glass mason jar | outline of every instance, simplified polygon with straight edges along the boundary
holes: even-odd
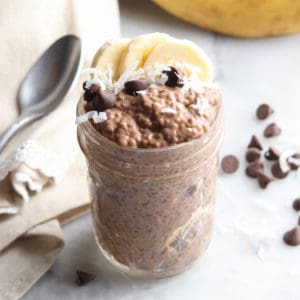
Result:
[[[103,136],[88,121],[78,125],[78,141],[87,161],[94,230],[97,242],[101,251],[107,259],[121,270],[131,275],[146,278],[153,278],[166,277],[181,272],[195,260],[204,253],[210,241],[213,227],[215,195],[215,187],[218,169],[218,154],[223,135],[223,118],[221,107],[214,122],[205,135],[198,139],[172,146],[149,149],[120,147],[115,143]],[[81,98],[78,105],[77,115],[84,114],[84,102]]]

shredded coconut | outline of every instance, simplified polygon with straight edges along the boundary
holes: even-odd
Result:
[[[292,157],[288,157],[287,159],[288,163],[291,163],[297,165],[295,166],[300,166],[300,159]]]
[[[149,85],[149,88],[152,89],[156,89],[157,88],[157,84],[152,83],[152,84]]]
[[[260,260],[265,260],[267,252],[266,249],[267,248],[263,245],[259,245],[259,246],[257,250],[257,256],[258,256]]]
[[[164,85],[168,79],[168,75],[163,72],[172,70],[171,69],[170,65],[160,64],[157,63],[144,69],[138,67],[138,62],[137,62],[127,70],[115,81],[113,79],[113,69],[111,65],[107,65],[107,70],[101,71],[95,68],[87,68],[82,71],[82,74],[90,74],[92,78],[86,81],[86,87],[89,88],[93,84],[99,85],[101,89],[105,90],[106,89],[112,91],[117,94],[123,89],[126,82],[130,80],[134,80],[143,79],[148,80],[150,84],[149,88],[153,89],[157,88],[157,85]],[[171,62],[178,70],[183,72],[182,81],[183,79],[183,86],[181,89],[181,93],[185,93],[191,91],[200,93],[203,92],[203,87],[214,85],[211,83],[201,81],[198,75],[201,71],[201,69],[187,63]],[[216,85],[215,88],[219,88]]]
[[[295,152],[291,150],[287,150],[283,152],[282,152],[279,158],[279,165],[282,172],[285,173],[289,171],[290,169],[289,163],[288,162],[288,158],[294,154]]]
[[[182,63],[176,62],[176,67],[178,64],[179,69],[182,66],[192,74],[195,74],[203,72],[201,71],[203,70],[199,67],[193,65],[186,62],[180,62]]]
[[[160,77],[160,78],[159,82],[164,85],[167,81],[168,79],[168,77],[166,73],[162,73]]]
[[[200,98],[198,96],[196,104],[192,104],[191,107],[196,110],[199,114],[200,116],[205,115],[208,109],[210,109],[209,99],[208,101],[208,99],[204,97]]]
[[[96,75],[100,72],[99,71],[97,68],[93,68],[89,67],[91,68],[86,68],[81,71],[81,74],[85,75],[86,74]]]
[[[138,64],[138,61],[137,63],[131,66],[131,68],[130,68],[124,72],[114,84],[114,90],[115,94],[119,93],[124,87],[125,83],[130,80],[135,80],[140,79],[144,77],[144,70],[142,69],[136,69]]]
[[[92,120],[96,123],[100,123],[103,122],[107,120],[107,116],[106,112],[104,112],[90,111],[82,115],[77,117],[75,123],[78,124],[86,122],[90,119],[94,119]]]
[[[99,78],[95,77],[91,79],[86,81],[86,85],[85,86],[87,89],[91,87],[94,84],[100,86],[101,89],[105,90],[106,88],[105,84],[99,79]]]
[[[136,94],[145,95],[146,95],[146,90],[139,90],[141,91],[136,91]]]
[[[175,114],[176,112],[176,110],[172,108],[168,107],[164,107],[166,108],[163,108],[159,111],[162,113]]]
[[[153,66],[146,68],[145,73],[150,82],[158,84],[165,84],[168,78],[166,74],[162,72],[166,71],[170,71],[171,70],[170,66],[162,64],[155,63],[154,66]]]

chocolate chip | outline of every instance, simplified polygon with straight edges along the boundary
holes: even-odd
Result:
[[[270,146],[268,151],[265,152],[264,156],[267,160],[272,161],[277,161],[279,158],[280,154],[278,150],[272,146]]]
[[[299,168],[300,164],[300,153],[295,153],[295,154],[288,158],[287,160],[289,165],[292,171],[293,170],[297,170]]]
[[[121,196],[114,192],[108,192],[108,196],[120,206],[122,206],[124,202],[124,198],[121,197]]]
[[[292,206],[293,206],[293,209],[297,212],[299,212],[300,210],[300,198],[296,198],[298,199],[295,199]]]
[[[109,108],[112,108],[116,102],[116,95],[111,91],[99,89],[97,94],[95,98],[93,100],[94,107],[99,113],[99,111],[103,111]]]
[[[294,171],[298,169],[299,167],[300,166],[294,163],[288,162],[291,169],[292,170]]]
[[[99,91],[99,86],[95,84],[93,84],[88,88],[86,88],[86,82],[84,82],[83,85],[84,92],[83,96],[84,100],[88,102],[93,100],[97,97],[98,89]]]
[[[98,85],[94,84],[87,88],[86,86],[87,84],[85,81],[83,84],[84,93],[83,97],[88,103],[88,105],[90,109],[94,109],[98,111],[103,111],[106,109],[113,107],[116,101],[116,96],[112,91],[102,90]]]
[[[258,182],[259,186],[263,189],[266,189],[269,184],[273,181],[273,178],[267,175],[261,171],[258,171],[257,174]]]
[[[189,195],[193,195],[196,191],[197,189],[197,185],[192,185],[187,189],[186,193]]]
[[[125,90],[126,93],[130,95],[137,95],[137,93],[136,92],[147,89],[149,87],[149,83],[145,80],[129,80],[131,81],[127,81],[124,86]]]
[[[247,167],[245,171],[247,176],[251,177],[252,178],[256,178],[258,173],[259,172],[263,172],[264,168],[263,163],[260,161],[255,161],[251,163],[247,166]]]
[[[256,136],[257,135],[252,135],[252,137],[249,144],[248,143],[248,148],[256,148],[260,150],[261,150],[263,149],[262,145]]]
[[[296,246],[300,245],[300,226],[298,226],[288,231],[284,234],[283,239],[286,244],[290,246]]]
[[[300,159],[300,153],[296,153],[291,156],[296,159]]]
[[[237,171],[237,170],[239,166],[239,162],[237,158],[233,155],[227,155],[222,159],[221,166],[224,173],[231,174]]]
[[[85,92],[87,89],[86,87],[87,81],[84,81],[82,87]]]
[[[279,162],[278,161],[276,162],[272,165],[271,171],[274,177],[278,179],[282,179],[286,177],[287,176],[289,172],[282,172],[282,170],[281,170]]]
[[[95,279],[96,277],[96,275],[89,273],[88,273],[84,271],[78,270],[76,271],[77,277],[76,284],[79,286],[83,286],[87,284],[91,281]]]
[[[261,105],[257,108],[256,115],[258,119],[263,120],[267,118],[273,113],[273,109],[267,104],[263,104]]]
[[[162,73],[167,75],[168,78],[166,82],[165,83],[166,86],[171,87],[182,87],[184,84],[182,79],[176,68],[170,66],[170,70],[164,70]]]
[[[276,123],[272,123],[266,127],[264,131],[264,136],[268,138],[278,136],[281,134],[281,130]]]
[[[248,163],[256,161],[260,158],[261,153],[259,149],[252,147],[254,148],[248,148],[247,152],[246,153],[246,159]]]

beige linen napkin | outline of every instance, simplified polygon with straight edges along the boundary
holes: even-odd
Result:
[[[75,111],[80,92],[80,83],[72,90],[60,106],[53,113],[24,131],[15,138],[0,156],[0,299],[19,299],[51,265],[64,245],[59,223],[65,222],[85,212],[89,205],[84,158],[79,149],[76,139]],[[85,64],[88,65],[94,53],[104,40],[119,35],[119,21],[117,0],[29,0],[25,1],[12,0],[0,2],[0,102],[0,133],[18,116],[16,97],[19,84],[30,67],[49,45],[62,35],[71,33],[79,36],[83,43]]]

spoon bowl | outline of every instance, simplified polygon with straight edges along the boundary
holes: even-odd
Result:
[[[47,115],[57,107],[61,103],[68,92],[78,72],[81,60],[81,43],[79,38],[74,35],[66,35],[56,41],[46,50],[28,72],[22,82],[18,94],[18,103],[20,111],[20,115],[15,122],[8,127],[0,137],[0,153],[7,143],[13,136],[18,131],[25,126]]]

